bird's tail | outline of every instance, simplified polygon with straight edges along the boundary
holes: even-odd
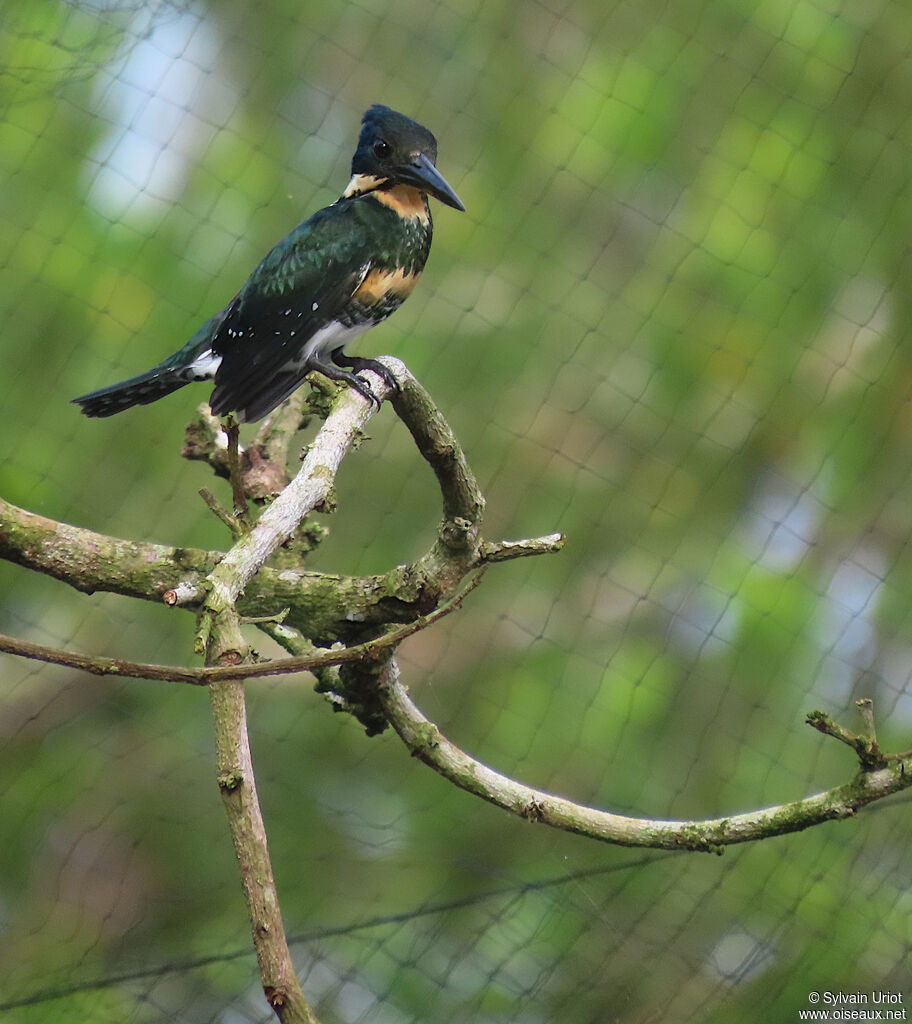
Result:
[[[89,417],[107,417],[137,405],[150,403],[165,396],[189,383],[193,378],[188,375],[185,368],[179,367],[160,365],[144,373],[73,399],[72,402],[79,405],[83,413]]]
[[[76,398],[71,401],[79,406],[87,417],[107,417],[137,405],[150,404],[191,382],[212,379],[222,359],[212,353],[211,340],[224,316],[223,311],[202,325],[184,346],[152,369],[123,381]]]

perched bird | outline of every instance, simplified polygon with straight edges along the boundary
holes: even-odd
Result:
[[[234,412],[241,421],[256,421],[270,412],[300,386],[308,372],[315,369],[333,380],[346,382],[371,401],[378,401],[360,372],[371,368],[393,387],[396,381],[381,362],[345,355],[345,344],[392,314],[415,287],[427,260],[432,238],[432,222],[427,200],[430,195],[458,211],[466,208],[436,167],[437,143],[432,133],[415,121],[382,105],[374,105],[365,113],[348,187],[337,201],[300,224],[266,255],[231,302],[202,326],[181,349],[145,373],[74,399],[88,417],[105,417],[139,404],[148,404],[194,381],[215,380],[210,406],[216,416]]]

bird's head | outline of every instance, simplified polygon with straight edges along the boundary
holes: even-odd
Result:
[[[437,143],[433,134],[419,123],[383,105],[375,104],[364,115],[357,149],[352,160],[352,172],[355,177],[382,179],[393,185],[401,184],[413,187],[460,211],[464,211],[465,207],[452,188],[436,168]]]

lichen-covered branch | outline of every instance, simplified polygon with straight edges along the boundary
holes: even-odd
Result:
[[[192,574],[202,579],[217,563],[222,553],[164,545],[123,540],[50,519],[22,509],[0,497],[0,558],[53,577],[85,593],[107,591],[149,600],[160,600],[163,593],[180,582],[183,575]]]
[[[411,375],[400,361],[387,357],[384,361],[396,375],[401,390],[392,397],[392,404],[397,414],[409,430],[419,451],[434,471],[442,494],[444,522],[462,519],[476,527],[480,524],[484,511],[485,502],[473,473],[452,430],[424,387]]]
[[[240,519],[247,516],[245,486],[241,476],[236,427],[230,430],[228,466],[241,533],[231,549],[202,582],[197,646],[206,652],[207,672],[232,671],[243,673],[252,668],[250,650],[241,632],[236,600],[273,552],[296,531],[305,516],[328,497],[339,465],[359,429],[373,409],[358,396],[347,393],[340,397],[336,416],[327,420],[295,479],[285,487],[252,528]],[[268,850],[267,837],[258,798],[248,738],[243,677],[210,679],[209,692],[215,730],[219,784],[239,865],[265,997],[283,1024],[318,1024],[295,973],[286,938]],[[192,582],[184,578],[175,589],[178,593],[192,588]],[[281,436],[290,441],[291,422]]]
[[[401,681],[395,657],[387,660],[377,682],[377,696],[385,717],[413,755],[458,787],[527,820],[616,845],[647,848],[721,853],[725,847],[806,829],[827,821],[849,818],[866,805],[912,787],[912,754],[886,755],[877,770],[866,769],[848,784],[789,803],[713,819],[669,820],[632,817],[598,809],[533,788],[493,770],[455,745],[415,705]],[[308,641],[288,627],[266,630],[293,655],[306,656]],[[839,727],[829,734],[855,747],[846,737],[855,735]]]
[[[205,580],[223,560],[218,579],[246,562],[235,583],[223,596],[237,595],[236,607],[243,616],[263,616],[288,607],[287,623],[321,646],[358,643],[397,623],[407,623],[430,611],[458,589],[465,575],[480,564],[559,550],[563,540],[561,534],[529,541],[486,543],[479,536],[484,501],[457,441],[430,397],[399,360],[386,359],[402,385],[394,403],[438,479],[445,509],[433,548],[413,562],[377,575],[354,577],[309,572],[299,564],[254,568],[294,520],[279,513],[300,500],[305,478],[314,487],[304,505],[326,493],[332,468],[321,453],[342,437],[349,446],[372,411],[355,397],[343,392],[323,429],[310,448],[310,461],[298,476],[298,494],[273,513],[273,505],[261,516],[262,530],[227,558],[222,552],[121,540],[36,515],[0,499],[0,557],[54,577],[84,592],[106,591],[196,611],[206,594]],[[285,455],[303,414],[297,395],[292,411],[277,411],[278,422],[268,420],[242,456],[259,449],[269,461],[261,479],[276,480],[275,460]],[[227,442],[209,413],[197,419],[202,425],[195,456],[227,470]],[[385,386],[375,377],[377,391]]]
[[[339,466],[361,430],[374,412],[374,406],[352,390],[347,389],[339,396],[332,415],[326,421],[304,459],[297,475],[260,517],[254,528],[237,542],[208,576],[201,589],[205,592],[204,607],[215,612],[235,604],[239,595],[268,559],[294,532],[305,516],[327,500],[333,487]],[[389,389],[379,376],[371,374],[371,384],[379,400],[385,398]]]
[[[865,727],[862,733],[852,732],[833,720],[831,716],[819,710],[809,712],[805,721],[818,731],[847,745],[855,751],[862,771],[869,771],[884,768],[891,761],[901,760],[903,755],[885,755],[877,742],[873,717],[873,705],[870,699],[864,698],[855,702]]]
[[[317,649],[308,641],[307,653],[281,660],[239,664],[237,658],[210,661],[205,667],[189,667],[140,662],[68,651],[0,634],[0,652],[80,670],[97,676],[115,676],[181,683],[204,686],[216,681],[249,679],[291,674],[378,659],[410,636],[427,628],[460,606],[466,595],[478,585],[483,575],[483,567],[463,590],[428,614],[396,628],[390,629],[363,643],[331,650]]]
[[[391,723],[414,754],[461,787],[530,819],[624,845],[708,849],[807,827],[824,820],[849,816],[861,805],[907,787],[907,755],[884,755],[877,745],[870,713],[863,734],[850,733],[819,711],[808,717],[814,727],[850,745],[858,755],[864,773],[846,786],[783,806],[702,822],[664,822],[613,815],[526,787],[489,769],[446,740],[409,700],[390,655],[404,638],[431,623],[461,601],[460,588],[467,574],[490,563],[560,550],[565,540],[560,533],[519,541],[487,542],[479,536],[485,502],[455,437],[428,394],[398,360],[387,359],[402,388],[391,401],[438,479],[444,511],[433,548],[413,563],[374,577],[339,577],[294,570],[276,571],[263,564],[306,514],[328,499],[337,468],[374,409],[351,391],[341,393],[294,481],[226,555],[123,542],[47,521],[0,502],[0,555],[49,572],[87,590],[102,586],[141,596],[171,594],[174,606],[203,604],[207,668],[146,665],[61,652],[0,636],[0,649],[105,674],[138,675],[202,685],[307,670],[315,672],[335,705],[355,713],[371,733]],[[290,612],[282,625],[264,626],[294,657],[250,665],[239,614],[270,615],[287,606]],[[257,439],[269,458],[285,454],[303,413],[299,406]],[[221,441],[205,442],[216,466]],[[325,647],[341,639],[348,647],[330,650]],[[385,394],[385,384],[375,377],[374,390]],[[175,565],[189,571],[175,579]]]
[[[267,836],[257,793],[247,728],[243,682],[230,680],[214,682],[209,689],[216,743],[217,779],[234,845],[251,923],[251,929],[265,997],[283,1024],[319,1024],[301,988],[290,956],[268,850]]]
[[[239,447],[240,476],[246,497],[258,502],[273,497],[285,487],[290,479],[287,469],[289,448],[294,435],[309,422],[311,415],[306,409],[307,389],[301,388],[263,421],[252,444]],[[185,443],[181,453],[185,459],[207,462],[219,478],[230,479],[229,452],[226,435],[218,418],[213,415],[206,402],[197,407],[197,417],[186,426]]]
[[[484,562],[489,564],[546,553],[556,553],[564,547],[567,538],[561,533],[555,533],[546,536],[515,541],[502,541],[498,543],[484,543],[481,548],[480,557]]]

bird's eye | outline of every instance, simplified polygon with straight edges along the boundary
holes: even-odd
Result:
[[[376,157],[382,159],[388,157],[391,152],[391,147],[384,139],[377,139],[373,145],[373,152]]]

